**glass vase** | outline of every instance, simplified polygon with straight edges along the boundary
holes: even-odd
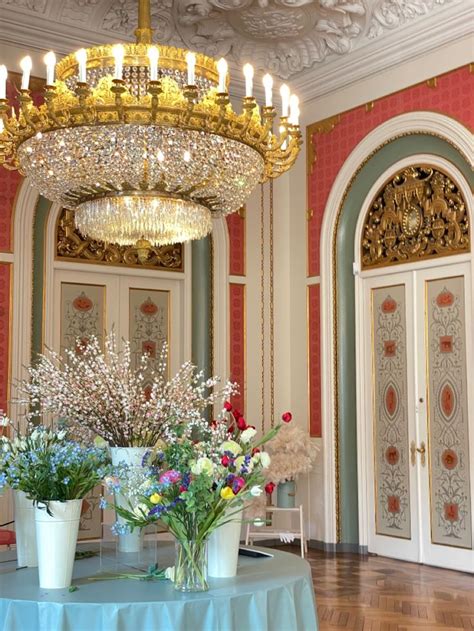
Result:
[[[177,540],[175,548],[175,567],[174,586],[176,590],[183,592],[196,592],[207,591],[209,588],[207,581],[207,540]]]

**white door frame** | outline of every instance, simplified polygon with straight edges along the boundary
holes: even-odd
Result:
[[[357,430],[358,493],[359,509],[359,544],[367,547],[369,540],[370,519],[368,465],[372,454],[368,453],[368,430],[366,419],[370,418],[367,406],[369,402],[366,395],[364,379],[365,361],[363,344],[364,338],[364,280],[384,276],[390,285],[390,276],[406,272],[422,270],[468,262],[471,267],[471,296],[474,296],[473,253],[456,255],[397,265],[361,272],[361,255],[360,246],[366,214],[377,192],[390,177],[400,170],[414,164],[428,164],[439,168],[453,177],[463,194],[471,219],[473,215],[474,204],[472,191],[463,175],[456,166],[444,158],[430,154],[415,154],[396,162],[376,180],[367,195],[361,208],[355,232],[355,263],[356,351]]]

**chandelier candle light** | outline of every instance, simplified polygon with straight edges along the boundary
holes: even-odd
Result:
[[[300,150],[299,103],[287,86],[281,86],[282,114],[275,134],[276,110],[272,102],[273,79],[268,74],[264,76],[265,105],[260,109],[253,94],[255,69],[249,64],[244,65],[245,89],[242,112],[236,113],[229,102],[227,62],[178,48],[153,45],[149,0],[139,0],[139,23],[136,31],[137,43],[107,45],[79,50],[57,62],[53,51],[45,56],[47,79],[43,105],[35,105],[30,93],[31,57],[25,57],[20,64],[23,72],[18,112],[9,107],[6,96],[7,69],[0,65],[0,164],[9,169],[18,169],[48,199],[74,210],[77,228],[87,237],[124,245],[144,241],[155,246],[201,238],[211,232],[213,214],[230,214],[241,207],[257,184],[277,177],[291,168]]]

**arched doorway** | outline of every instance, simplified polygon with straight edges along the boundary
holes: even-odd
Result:
[[[367,550],[367,521],[370,516],[362,494],[358,492],[366,456],[357,428],[357,408],[356,385],[360,369],[356,362],[355,291],[354,274],[358,273],[355,265],[355,232],[361,209],[375,181],[400,160],[423,152],[435,156],[443,156],[458,167],[467,181],[472,182],[472,134],[467,128],[453,119],[436,113],[421,111],[400,115],[377,127],[356,146],[342,167],[334,183],[326,205],[321,233],[321,314],[322,332],[321,336],[323,437],[324,492],[326,520],[326,541],[343,544],[350,549]]]
[[[356,232],[356,264],[360,270],[356,278],[356,351],[358,371],[358,435],[365,452],[365,469],[359,471],[359,492],[367,509],[367,539],[369,552],[467,571],[474,571],[473,535],[474,475],[471,455],[474,451],[473,399],[468,386],[473,376],[471,322],[473,286],[470,247],[469,186],[459,171],[449,162],[434,156],[422,155],[410,157],[394,165],[373,186],[362,209]]]

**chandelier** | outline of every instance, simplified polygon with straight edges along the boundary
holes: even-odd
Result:
[[[245,93],[240,114],[233,111],[228,92],[229,80],[227,62],[173,47],[153,45],[149,0],[139,0],[139,18],[135,44],[105,45],[77,51],[57,63],[53,51],[45,56],[47,78],[42,105],[35,104],[29,90],[32,59],[26,56],[21,62],[22,76],[18,110],[9,107],[6,97],[7,68],[0,65],[0,164],[9,169],[18,169],[44,197],[75,211],[76,226],[84,236],[122,245],[140,243],[160,245],[202,238],[211,232],[213,213],[226,215],[239,209],[259,182],[278,177],[294,164],[301,145],[298,100],[285,84],[281,86],[282,109],[278,124],[272,100],[273,80],[268,74],[263,77],[266,104],[260,109],[253,94],[254,71],[250,64],[244,65]]]

